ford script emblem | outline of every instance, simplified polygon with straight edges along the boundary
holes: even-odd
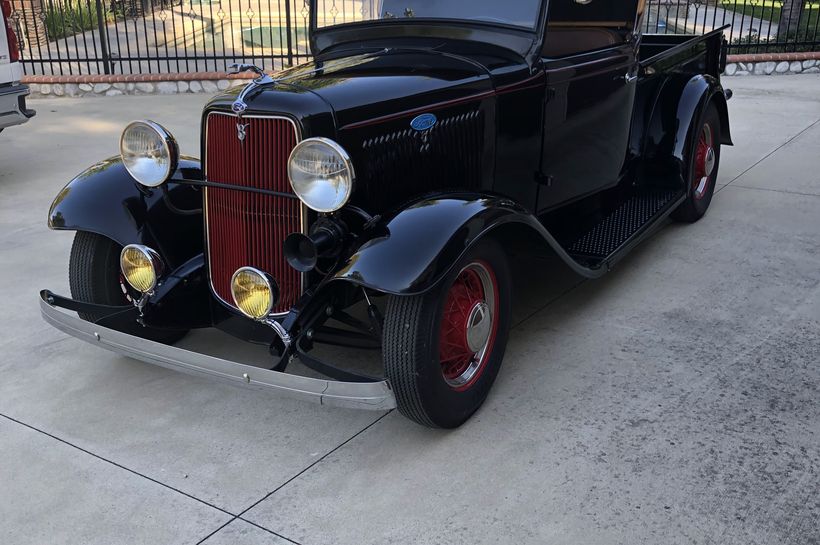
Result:
[[[434,114],[430,113],[426,113],[418,116],[413,119],[410,124],[412,128],[418,131],[425,131],[431,129],[437,122],[437,118]]]

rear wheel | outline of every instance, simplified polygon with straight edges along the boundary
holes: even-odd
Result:
[[[672,217],[677,220],[691,223],[697,221],[706,213],[714,193],[716,180],[719,166],[721,133],[720,119],[716,107],[711,103],[707,108],[688,155],[689,161],[687,179],[687,199],[673,212]]]
[[[488,240],[478,244],[461,259],[452,272],[438,287],[425,294],[417,296],[390,296],[386,310],[383,347],[385,372],[394,390],[400,412],[420,424],[432,427],[453,428],[467,420],[483,403],[497,375],[504,355],[510,324],[511,296],[511,277],[506,255],[496,242]]]
[[[79,301],[114,306],[129,305],[139,294],[130,287],[121,275],[119,261],[119,256],[123,248],[109,238],[90,232],[78,231],[75,236],[71,251],[69,263],[69,281],[72,298]],[[167,330],[144,327],[135,322],[125,329],[119,328],[125,333],[156,341],[170,344],[184,337],[187,331],[183,330]],[[95,321],[101,317],[93,314],[78,313],[81,318],[88,321]]]

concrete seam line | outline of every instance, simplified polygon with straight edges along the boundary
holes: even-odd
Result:
[[[233,522],[239,517],[233,516],[232,518],[220,526],[200,540],[195,545],[200,545]]]
[[[301,545],[300,543],[278,533],[250,521],[248,521],[237,516],[234,517],[220,526],[215,530],[207,535],[201,540],[196,543],[196,545],[201,545],[216,534],[237,520],[250,524],[262,530],[296,545]]]
[[[720,192],[755,167],[767,159],[772,155],[812,128],[820,122],[819,118],[812,123],[778,146],[769,152],[760,159],[747,168],[723,186],[715,191],[716,194]]]
[[[320,463],[329,456],[337,451],[367,431],[394,411],[391,409],[338,445],[304,468],[296,474],[254,503],[239,513],[237,517],[246,522],[259,526],[251,521],[243,518],[243,515],[261,503],[292,482]],[[259,527],[271,531],[263,526]]]
[[[750,190],[764,191],[771,192],[775,192],[785,194],[801,196],[816,197],[820,198],[820,194],[799,192],[795,191],[774,189],[766,188],[753,187],[735,184],[731,188],[738,188]]]
[[[253,526],[259,529],[272,534],[280,538],[292,543],[296,545],[301,545],[301,543],[285,536],[249,520],[245,519],[241,517],[237,517],[237,520],[244,522]]]
[[[99,455],[48,432],[4,414],[0,412],[0,416],[10,421],[51,438],[80,451],[97,459],[107,463],[166,488],[235,518],[239,516],[204,500],[199,498],[158,480]]]

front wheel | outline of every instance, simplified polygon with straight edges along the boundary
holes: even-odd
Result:
[[[473,247],[456,265],[448,276],[433,290],[419,296],[390,296],[386,310],[383,346],[385,373],[393,388],[400,412],[420,424],[431,427],[454,428],[466,421],[480,406],[487,396],[501,365],[509,332],[511,308],[511,275],[506,255],[496,241],[485,240]]]
[[[122,247],[109,238],[90,232],[78,231],[75,235],[69,259],[69,281],[72,298],[80,301],[104,305],[116,306],[129,305],[134,298],[139,296],[126,282],[120,272],[119,258]],[[169,330],[144,327],[135,322],[121,332],[143,338],[168,344],[175,342],[184,337],[187,331],[183,330]],[[88,321],[95,321],[101,317],[92,314],[78,313],[81,318]]]

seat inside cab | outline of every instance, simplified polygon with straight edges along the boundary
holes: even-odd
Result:
[[[635,27],[639,4],[643,4],[645,0],[630,0],[619,2],[613,2],[609,0],[551,0],[549,7],[545,40],[542,50],[542,56],[548,58],[558,58],[613,47],[628,41],[631,37]]]

